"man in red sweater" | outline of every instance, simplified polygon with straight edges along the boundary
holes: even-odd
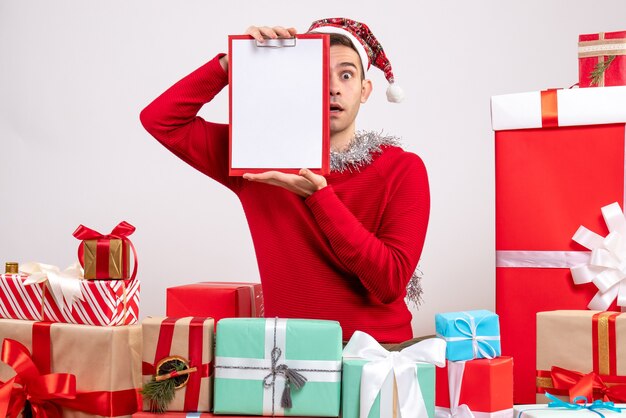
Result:
[[[198,111],[228,84],[228,55],[220,54],[172,86],[142,111],[141,120],[147,131],[172,152],[197,169],[232,190],[241,201],[251,232],[263,287],[266,317],[337,319],[342,325],[345,340],[349,339],[355,330],[365,331],[382,343],[398,343],[412,338],[411,316],[404,299],[422,250],[429,216],[430,201],[427,174],[423,163],[417,155],[402,150],[395,138],[372,132],[356,131],[355,121],[360,105],[366,102],[372,90],[372,83],[364,77],[371,64],[383,70],[391,85],[388,94],[389,101],[399,101],[400,91],[393,84],[393,73],[382,48],[367,26],[349,19],[333,18],[314,22],[309,31],[331,33],[330,62],[330,121],[331,173],[324,177],[303,168],[298,175],[272,171],[235,177],[228,176],[228,125],[208,122],[197,116]],[[297,30],[278,27],[250,27],[247,33],[262,43],[264,38],[293,37]]]

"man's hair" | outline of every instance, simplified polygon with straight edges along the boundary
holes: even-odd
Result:
[[[361,80],[363,81],[365,78],[365,70],[363,67],[359,52],[358,51],[351,40],[347,36],[340,34],[334,33],[330,33],[330,46],[337,45],[341,45],[346,46],[354,50],[359,58],[358,62],[361,69]]]

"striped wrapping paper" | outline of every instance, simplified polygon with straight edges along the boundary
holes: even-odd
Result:
[[[117,326],[134,324],[138,322],[140,281],[136,279],[128,280],[80,280],[82,300],[77,300],[70,306],[66,301],[60,307],[44,283],[25,285],[24,281],[26,276],[14,274],[1,274],[0,279],[0,318],[30,320],[101,326]]]

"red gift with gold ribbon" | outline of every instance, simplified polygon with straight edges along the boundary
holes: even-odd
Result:
[[[9,418],[17,417],[24,407],[27,399],[35,418],[58,418],[62,417],[81,418],[89,416],[114,417],[128,417],[141,408],[139,390],[141,383],[141,326],[131,326],[108,328],[91,326],[2,319],[0,323],[0,335],[3,344],[0,356],[0,414],[6,407]]]
[[[573,310],[559,310],[537,313],[537,402],[548,402],[543,393],[548,392],[572,401],[576,396],[583,396],[590,400],[612,401],[618,403],[626,403],[626,313]]]
[[[73,236],[82,241],[78,250],[78,258],[84,269],[84,279],[134,279],[137,271],[137,258],[134,246],[128,237],[135,231],[135,227],[123,220],[108,234],[102,234],[81,224],[74,232]],[[130,254],[132,250],[134,261],[134,266],[131,274],[130,265]]]
[[[167,407],[167,411],[177,411],[200,412],[210,411],[212,406],[212,377],[211,362],[213,357],[214,323],[213,319],[204,317],[167,318],[154,318],[150,317],[143,320],[142,324],[143,344],[143,363],[142,370],[144,383],[149,381],[158,375],[163,375],[173,369],[180,370],[174,363],[182,364],[184,370],[189,369],[192,373],[172,375],[171,378],[180,378],[176,383],[175,396]],[[149,401],[144,396],[144,410],[149,411],[153,409]],[[169,367],[168,362],[173,364]]]
[[[578,48],[579,68],[579,87],[586,87],[622,86],[626,85],[626,31],[620,31],[616,32],[602,32],[594,34],[584,34],[579,36]]]
[[[612,202],[624,202],[626,119],[626,87],[608,87],[601,89],[575,89],[539,91],[492,97],[492,124],[495,131],[496,255],[496,311],[500,317],[502,355],[514,357],[514,400],[516,404],[535,404],[536,339],[536,312],[560,309],[586,309],[598,289],[593,284],[575,285],[569,269],[585,262],[590,258],[588,250],[571,239],[581,224],[603,236],[609,232],[600,214],[600,208]]]

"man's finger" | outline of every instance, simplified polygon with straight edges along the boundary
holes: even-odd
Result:
[[[263,42],[264,40],[263,36],[260,31],[258,27],[254,26],[250,26],[246,31],[245,33],[251,36],[256,40],[260,42]]]
[[[310,171],[309,169],[304,168],[300,170],[299,175],[303,177],[313,184],[319,187],[323,182],[323,177],[316,174]]]
[[[273,28],[276,33],[281,37],[288,38],[292,37],[292,35],[288,30],[281,26],[277,26]]]
[[[279,37],[278,36],[276,32],[272,28],[265,26],[261,27],[259,29],[264,36],[271,39],[275,39]]]

